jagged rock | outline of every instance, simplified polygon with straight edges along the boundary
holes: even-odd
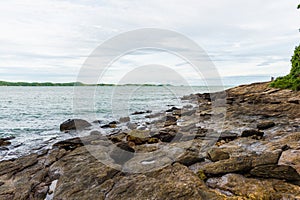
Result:
[[[209,159],[213,161],[214,162],[221,160],[229,159],[229,157],[230,157],[228,152],[223,151],[222,149],[216,148],[211,148],[208,152]]]
[[[270,178],[283,179],[291,181],[300,181],[300,176],[294,168],[290,166],[282,165],[262,165],[256,167],[250,171],[251,175],[264,178]]]
[[[241,135],[241,137],[247,137],[256,136],[263,137],[264,134],[265,133],[254,129],[247,129],[249,130],[244,130]]]
[[[292,167],[296,169],[299,174],[300,174],[300,150],[296,150],[290,149],[283,152],[282,153],[280,158],[278,162],[279,165],[287,165]]]
[[[77,130],[81,130],[83,129],[91,126],[91,124],[85,120],[79,119],[68,119],[67,121],[63,122],[60,126],[60,131]]]
[[[264,121],[266,122],[262,122],[258,124],[257,123],[257,127],[259,130],[263,130],[268,129],[275,126],[275,123],[272,121]]]

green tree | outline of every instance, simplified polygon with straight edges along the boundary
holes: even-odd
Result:
[[[289,74],[283,77],[280,77],[278,78],[269,85],[272,87],[273,87],[285,89],[300,90],[300,45],[296,47],[294,51],[294,54],[291,59],[292,67]]]

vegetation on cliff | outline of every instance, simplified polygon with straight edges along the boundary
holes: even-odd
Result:
[[[292,66],[291,70],[289,74],[283,77],[279,77],[269,85],[272,87],[273,87],[285,89],[300,90],[300,45],[295,48],[294,55],[293,55],[291,60]],[[297,8],[300,9],[300,3]]]
[[[283,77],[279,77],[269,85],[272,87],[273,87],[285,89],[300,90],[300,45],[295,48],[294,55],[293,55],[291,60],[292,66],[291,70],[289,74]]]

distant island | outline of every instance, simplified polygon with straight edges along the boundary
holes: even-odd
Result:
[[[87,84],[79,82],[60,83],[44,82],[14,82],[0,81],[0,86],[174,86],[170,84],[120,84],[122,85],[114,84],[108,84],[104,83],[96,84]]]

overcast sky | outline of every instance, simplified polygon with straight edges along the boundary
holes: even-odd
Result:
[[[222,77],[235,76],[263,77],[279,76],[288,73],[290,68],[290,60],[294,47],[299,44],[300,10],[297,10],[297,2],[284,0],[212,0],[208,1],[198,0],[193,1],[189,0],[180,1],[170,0],[153,0],[149,1],[133,0],[94,1],[84,0],[57,1],[53,0],[12,0],[0,2],[0,80],[15,81],[40,81],[65,82],[76,81],[79,70],[86,59],[96,47],[106,40],[126,31],[142,28],[157,28],[173,30],[182,34],[193,40],[207,52]],[[118,74],[123,66],[159,64],[169,65],[165,60],[172,60],[172,64],[179,66],[184,61],[163,53],[136,53],[132,55],[128,55],[115,61],[113,72]],[[104,82],[115,82],[109,74]],[[125,60],[128,65],[123,65]],[[194,74],[190,70],[190,75]]]

